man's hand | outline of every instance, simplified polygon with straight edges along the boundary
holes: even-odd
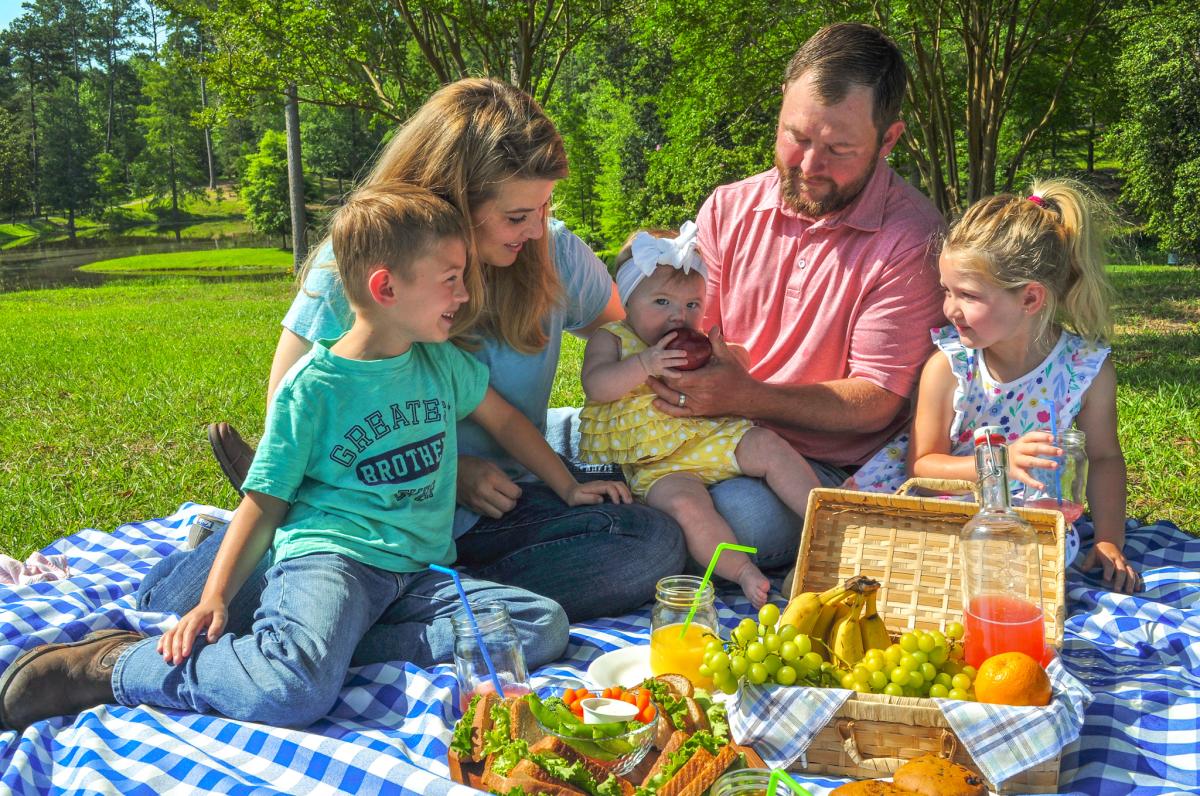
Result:
[[[617,504],[632,503],[632,495],[624,482],[607,480],[597,480],[575,485],[570,490],[564,502],[571,506],[590,505],[602,503],[606,497],[612,502]]]
[[[1119,546],[1109,541],[1096,541],[1081,567],[1085,571],[1103,568],[1102,582],[1114,592],[1131,594],[1141,590],[1144,584],[1137,570],[1128,562]]]
[[[654,402],[655,407],[666,414],[676,417],[746,415],[745,396],[756,383],[738,357],[726,343],[718,327],[714,326],[708,333],[713,351],[711,359],[705,366],[693,371],[666,374],[665,379],[649,378],[648,383],[658,397]]]
[[[1029,470],[1035,469],[1054,469],[1058,464],[1049,457],[1060,456],[1063,452],[1054,445],[1054,435],[1044,431],[1036,431],[1027,433],[1008,445],[1009,460],[1008,475],[1037,490],[1044,490],[1047,485],[1033,478]]]
[[[522,494],[521,488],[504,473],[502,469],[489,460],[471,456],[463,455],[458,458],[457,494],[456,498],[458,503],[477,513],[497,520],[516,506],[516,501]]]
[[[183,617],[177,625],[162,635],[157,641],[156,649],[170,665],[180,665],[190,654],[196,637],[202,633],[206,633],[209,643],[215,642],[220,636],[227,622],[227,606],[219,599],[206,599],[202,597],[200,603]]]

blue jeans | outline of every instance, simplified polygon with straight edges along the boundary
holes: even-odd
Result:
[[[483,517],[457,541],[458,566],[475,577],[510,584],[552,598],[562,606],[571,622],[627,613],[653,599],[657,580],[683,571],[687,549],[679,525],[665,513],[641,504],[604,504],[568,508],[550,488],[540,483],[521,483],[522,493],[515,508],[498,519]]]
[[[411,601],[398,601],[382,612],[376,623],[361,634],[350,663],[354,666],[405,659],[421,667],[452,659],[454,636],[449,617],[461,604],[449,578],[430,572],[427,576],[437,589],[422,580],[420,596],[433,607],[414,612]],[[473,602],[500,602],[506,605],[522,646],[526,662],[531,669],[560,658],[567,642],[568,623],[561,607],[549,599],[521,589],[464,577],[462,582]],[[138,610],[171,613],[182,616],[196,606],[225,533],[224,529],[205,540],[193,551],[180,550],[161,560],[142,581],[137,594]],[[240,637],[252,633],[268,587],[269,557],[264,558],[229,604],[226,632]]]
[[[739,543],[756,547],[759,551],[754,558],[760,569],[769,571],[786,569],[794,565],[803,528],[804,518],[794,513],[777,497],[764,480],[750,477],[737,477],[712,486],[709,490],[716,508],[730,525]],[[817,461],[809,460],[822,486],[840,486],[848,474],[839,468]],[[708,562],[698,562],[702,571]]]
[[[250,635],[225,634],[210,645],[201,636],[191,654],[179,667],[166,663],[155,649],[156,639],[147,639],[121,655],[111,679],[117,701],[126,705],[149,704],[204,713],[217,712],[231,718],[288,727],[304,727],[327,715],[339,694],[357,646],[381,618],[388,617],[393,627],[410,626],[414,632],[424,627],[431,642],[405,651],[402,657],[424,667],[434,661],[432,636],[447,635],[452,648],[451,614],[460,607],[452,580],[434,572],[392,573],[334,554],[314,554],[280,562],[269,569]],[[568,626],[560,608],[549,603],[546,610],[554,616],[553,629],[540,639],[550,660],[560,656],[568,643]],[[463,585],[473,597],[497,587],[463,577]]]

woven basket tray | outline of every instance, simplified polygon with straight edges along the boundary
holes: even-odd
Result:
[[[810,495],[790,598],[804,591],[823,591],[857,574],[868,575],[883,584],[877,597],[879,611],[891,631],[940,629],[949,621],[963,621],[962,590],[957,551],[960,529],[978,510],[973,502],[817,488]],[[807,752],[808,772],[864,778],[887,776],[907,760],[924,753],[940,754],[978,772],[977,766],[958,740],[933,700],[855,693],[815,737]],[[1019,514],[1035,528],[1041,548],[1042,589],[1047,643],[1060,649],[1065,612],[1063,566],[1065,537],[1063,516],[1057,511],[1018,509]],[[991,783],[994,790],[1044,793],[1057,791],[1059,756],[1001,783]],[[957,486],[931,482],[916,482],[917,487]]]

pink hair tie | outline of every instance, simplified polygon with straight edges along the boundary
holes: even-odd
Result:
[[[1035,194],[1031,194],[1027,200],[1033,203],[1042,208],[1045,208],[1045,203],[1042,197]]]

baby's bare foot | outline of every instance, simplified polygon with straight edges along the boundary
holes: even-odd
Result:
[[[770,582],[754,564],[748,562],[739,575],[737,580],[744,593],[751,602],[754,608],[760,608],[766,602],[770,588]]]

